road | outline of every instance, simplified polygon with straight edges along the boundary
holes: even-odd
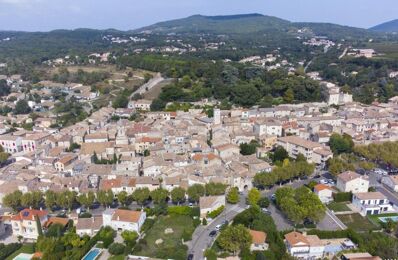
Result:
[[[230,223],[234,217],[239,213],[246,209],[246,205],[245,200],[245,196],[241,196],[239,204],[233,205],[227,205],[223,213],[206,226],[200,225],[195,231],[192,236],[192,240],[189,246],[188,252],[194,255],[193,260],[200,260],[204,259],[203,253],[206,249],[211,247],[216,238],[217,237],[210,237],[209,234],[212,230],[215,230],[216,226],[223,223],[226,219]]]
[[[164,80],[164,79],[159,72],[155,76],[146,83],[140,87],[130,95],[130,99],[136,94],[144,95],[142,94],[144,94],[152,88]]]

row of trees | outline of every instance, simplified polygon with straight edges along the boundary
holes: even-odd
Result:
[[[201,196],[220,195],[225,193],[226,185],[218,183],[209,183],[205,185],[196,184],[191,186],[186,190],[180,187],[176,187],[170,192],[164,189],[160,188],[151,191],[147,188],[137,188],[132,194],[128,194],[125,190],[115,195],[111,190],[105,191],[101,190],[95,193],[91,191],[79,195],[75,192],[67,190],[62,192],[56,192],[49,190],[44,193],[37,191],[24,193],[17,191],[6,195],[3,199],[3,204],[17,211],[18,209],[30,207],[36,208],[45,207],[49,209],[63,208],[71,210],[76,206],[81,205],[88,209],[96,203],[106,206],[114,204],[116,199],[122,206],[128,206],[135,200],[139,205],[143,205],[150,200],[156,204],[160,204],[170,199],[176,204],[183,203],[188,195],[189,200],[193,202],[198,202]]]
[[[260,187],[269,187],[274,185],[274,184],[283,182],[291,180],[295,178],[299,178],[309,176],[314,172],[315,166],[314,164],[310,164],[303,158],[299,157],[294,161],[290,161],[289,159],[285,159],[282,166],[277,166],[269,173],[265,172],[256,174],[253,181],[255,186]]]
[[[395,167],[398,167],[398,157],[396,156],[398,153],[398,142],[384,142],[386,143],[378,144],[374,144],[355,146],[354,151],[355,153],[368,159],[372,161],[378,161],[386,163],[391,165]]]

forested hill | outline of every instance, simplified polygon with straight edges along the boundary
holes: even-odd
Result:
[[[398,32],[398,19],[390,21],[389,21],[375,26],[369,29],[372,30],[382,32]]]
[[[364,29],[327,23],[295,23],[275,17],[258,14],[246,14],[244,15],[216,16],[210,16],[196,15],[181,19],[173,20],[159,23],[136,30],[133,32],[150,32],[162,34],[179,33],[202,33],[225,34],[242,34],[276,32],[283,33],[294,33],[301,29],[307,29],[317,35],[327,36],[331,38],[344,38],[378,36],[375,32]]]

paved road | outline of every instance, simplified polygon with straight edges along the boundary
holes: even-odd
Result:
[[[139,94],[143,95],[144,94],[152,88],[164,80],[164,79],[159,72],[155,76],[146,83],[139,88],[130,95],[130,100],[135,94]]]
[[[328,208],[327,210],[324,219],[320,221],[317,225],[317,228],[321,230],[329,230],[331,231],[340,230],[338,229],[343,230],[347,228],[333,213]]]
[[[193,260],[200,260],[204,259],[203,252],[212,245],[216,238],[217,237],[210,237],[209,234],[212,230],[215,230],[216,225],[222,224],[226,220],[230,223],[234,217],[239,213],[243,211],[246,207],[245,200],[245,196],[241,196],[240,202],[235,205],[227,205],[223,213],[206,226],[199,226],[193,234],[191,243],[190,243],[188,252],[194,255]]]
[[[386,196],[390,202],[394,203],[393,204],[398,206],[398,194],[394,192],[393,192],[387,188],[383,185],[376,187],[376,190],[380,192]]]

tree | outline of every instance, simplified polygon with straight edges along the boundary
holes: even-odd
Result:
[[[0,81],[0,97],[9,95],[10,93],[11,87],[8,85],[6,80],[2,79]]]
[[[115,255],[119,255],[123,254],[125,250],[125,246],[123,244],[119,243],[113,243],[109,246],[108,250],[110,254]]]
[[[57,195],[54,191],[50,190],[47,190],[45,193],[44,198],[45,196],[45,204],[46,208],[52,211],[52,208],[56,206],[57,204]]]
[[[173,203],[179,204],[185,201],[185,193],[186,193],[184,189],[180,187],[177,187],[173,189],[170,194],[171,194],[171,198]]]
[[[113,108],[126,108],[129,102],[127,95],[125,93],[121,93],[113,100],[112,105]]]
[[[113,194],[112,190],[105,191],[101,190],[97,192],[97,199],[100,204],[106,207],[106,206],[110,206],[113,202],[114,198],[114,194]]]
[[[31,109],[28,104],[26,100],[23,99],[18,101],[17,102],[15,106],[14,113],[17,114],[26,114],[30,113]]]
[[[284,94],[283,98],[286,103],[292,103],[294,100],[294,92],[290,87],[289,90],[288,88]]]
[[[249,247],[252,241],[252,238],[247,228],[242,225],[231,225],[226,228],[226,229],[222,231],[217,239],[217,244],[224,250],[231,252],[235,255],[240,251]]]
[[[224,184],[220,183],[208,182],[210,183],[206,183],[205,186],[206,195],[208,196],[221,195],[225,194],[226,187],[228,187]]]
[[[282,162],[284,159],[289,158],[288,152],[281,146],[277,146],[274,151],[271,157],[271,158],[274,163],[280,161],[278,162]]]
[[[248,193],[247,201],[249,205],[253,206],[257,205],[259,200],[260,200],[261,196],[261,195],[260,191],[256,188],[252,188]]]
[[[148,188],[139,188],[135,190],[132,195],[133,199],[140,205],[143,205],[150,197],[150,192]]]
[[[340,135],[336,133],[333,133],[330,138],[329,143],[330,147],[334,154],[348,153],[352,152],[353,146],[354,148],[354,143],[351,136],[347,134]]]
[[[82,194],[80,195],[76,198],[79,203],[87,209],[88,209],[93,205],[95,198],[94,192],[90,191],[86,194]]]
[[[256,153],[256,148],[258,147],[258,143],[256,142],[251,142],[249,143],[244,143],[240,144],[240,153],[243,155],[251,155]]]
[[[155,204],[159,204],[166,201],[166,200],[168,196],[168,191],[164,189],[160,188],[156,189],[151,192],[150,191],[150,196],[152,200]]]
[[[67,209],[71,210],[74,202],[76,201],[76,193],[68,190],[62,192],[57,195],[57,200],[60,206],[66,209]]]
[[[130,204],[131,202],[130,203],[130,198],[126,191],[121,191],[121,192],[117,194],[117,196],[119,203],[120,203],[124,206],[126,206]]]
[[[232,187],[228,193],[226,199],[228,203],[233,204],[237,204],[239,201],[239,195],[238,188],[234,187]]]
[[[137,232],[133,231],[130,231],[126,230],[122,232],[121,235],[123,239],[126,244],[127,245],[131,245],[131,244],[135,243],[136,239],[137,241],[138,236]]]
[[[11,208],[15,211],[21,206],[21,202],[22,192],[18,190],[4,196],[3,201],[4,206]]]
[[[190,201],[198,202],[200,197],[204,196],[205,194],[205,189],[203,185],[197,184],[193,184],[195,185],[190,186],[187,191],[188,196]]]
[[[258,204],[260,207],[261,208],[268,208],[270,204],[270,202],[268,198],[267,197],[263,197],[259,199]]]

